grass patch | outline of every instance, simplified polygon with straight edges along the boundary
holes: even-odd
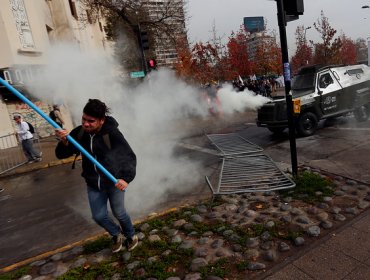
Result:
[[[190,216],[185,214],[185,213],[190,211],[191,215],[200,213],[199,212],[195,207],[191,208],[187,207],[186,208],[182,208],[176,211],[172,212],[169,213],[164,216],[158,217],[145,221],[145,223],[149,224],[149,225],[151,229],[155,228],[159,229],[164,227],[167,226],[172,226],[175,221],[182,219],[186,219]],[[140,225],[137,227],[140,228]]]
[[[198,235],[202,235],[203,233],[211,231],[213,232],[214,230],[223,226],[223,223],[219,222],[213,222],[209,223],[205,222],[192,222],[193,226],[192,228],[186,229],[183,228],[182,231],[183,231],[187,234],[192,233],[190,232],[196,231]]]
[[[65,274],[57,278],[59,280],[90,280],[97,279],[98,277],[102,279],[110,279],[115,273],[120,272],[118,269],[113,267],[110,262],[104,262],[106,263],[102,263],[86,268],[80,267],[73,269],[69,271]]]
[[[239,272],[247,270],[247,268],[249,264],[249,262],[244,260],[245,261],[242,261],[236,264],[236,267]]]
[[[205,279],[206,276],[212,275],[217,276],[221,278],[223,278],[228,274],[229,274],[231,270],[230,269],[231,264],[228,258],[220,258],[215,262],[199,269],[200,272],[202,276],[202,279]]]
[[[279,235],[280,238],[285,240],[294,241],[296,238],[304,235],[303,231],[293,231],[289,230],[289,231],[284,234],[283,233],[280,237]]]
[[[152,257],[160,254],[167,250],[171,250],[172,251],[177,249],[178,244],[167,243],[165,240],[163,240],[151,242],[147,240],[144,240],[138,250],[134,250],[131,255],[136,258],[145,259],[149,257]]]
[[[18,279],[25,275],[29,274],[29,271],[32,269],[29,267],[24,267],[16,271],[7,273],[5,274],[0,275],[0,280],[9,280]]]
[[[106,236],[104,236],[97,239],[98,240],[90,241],[88,242],[83,245],[84,253],[86,254],[90,254],[98,252],[104,249],[109,248],[112,244],[112,239]]]
[[[304,171],[306,172],[299,173],[297,177],[294,180],[296,184],[296,187],[292,189],[280,191],[283,196],[290,196],[296,199],[298,199],[308,203],[321,202],[325,196],[332,196],[334,192],[335,184],[329,179],[324,178],[317,174],[310,172]]]
[[[145,272],[146,277],[142,278],[147,280],[148,276],[153,277],[157,279],[166,279],[172,276],[176,276],[176,274],[173,270],[174,268],[170,266],[166,263],[160,261],[156,261],[151,263],[146,262],[144,263],[143,268],[144,268],[146,273]]]

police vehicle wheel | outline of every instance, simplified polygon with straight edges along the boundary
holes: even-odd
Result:
[[[364,105],[360,107],[356,109],[355,108],[354,115],[355,117],[358,122],[362,122],[367,121],[370,115],[370,105]]]
[[[275,127],[272,127],[268,128],[272,133],[277,134],[281,134],[285,129],[286,128]]]
[[[310,112],[305,112],[307,113],[303,113],[298,120],[297,127],[298,134],[302,136],[309,136],[313,134],[316,130],[318,126],[318,120],[315,114]]]

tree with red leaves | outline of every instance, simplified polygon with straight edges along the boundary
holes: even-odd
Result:
[[[179,39],[177,42],[177,53],[178,57],[177,61],[174,65],[177,75],[185,80],[192,82],[195,81],[194,76],[193,78],[193,73],[197,71],[196,67],[195,66],[193,56],[190,49],[186,39]]]
[[[312,50],[308,44],[307,40],[306,39],[305,32],[306,28],[302,25],[297,27],[295,32],[296,38],[296,51],[291,60],[292,69],[293,73],[295,73],[303,66],[309,65],[312,64]]]
[[[273,36],[268,36],[263,32],[262,37],[264,38],[261,42],[257,47],[254,57],[254,70],[256,75],[265,75],[276,74],[280,75],[282,72],[282,58],[281,51],[280,47],[276,44],[276,38]]]
[[[221,60],[216,48],[210,43],[206,43],[200,42],[196,43],[191,49],[186,45],[179,41],[177,49],[178,55],[178,60],[175,66],[176,71],[178,76],[186,80],[204,84],[209,82],[212,80],[219,80],[219,74],[217,70],[219,66]]]
[[[197,71],[195,71],[194,76],[196,80],[202,83],[206,83],[214,79],[216,75],[215,70],[215,65],[218,63],[219,59],[217,51],[215,47],[209,43],[205,44],[201,42],[197,42],[192,49],[193,61],[194,66]]]
[[[342,45],[340,52],[340,56],[341,62],[343,64],[349,65],[352,65],[357,63],[357,51],[355,42],[351,39],[347,37],[343,34],[340,39],[341,39]]]
[[[321,35],[322,43],[315,44],[314,59],[314,64],[322,64],[326,65],[333,64],[338,64],[341,62],[340,55],[340,51],[342,46],[342,42],[340,38],[334,38],[337,31],[333,28],[330,25],[328,18],[325,16],[323,11],[321,11],[321,19],[318,19],[316,23],[314,23],[314,27]]]
[[[227,44],[228,55],[227,58],[227,66],[229,67],[232,78],[236,79],[239,75],[243,77],[247,77],[253,73],[253,65],[248,56],[248,48],[247,35],[244,27],[241,27],[239,31],[235,34],[233,31]]]

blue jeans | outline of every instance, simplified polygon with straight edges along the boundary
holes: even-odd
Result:
[[[87,186],[88,197],[93,219],[96,223],[102,227],[112,236],[116,236],[122,232],[126,238],[131,238],[135,233],[133,225],[130,217],[127,213],[124,206],[124,196],[125,192],[118,189],[113,186],[106,189],[100,191],[94,188]],[[120,226],[116,224],[108,214],[107,204],[108,200],[110,204],[112,212],[114,216],[119,222]]]
[[[30,139],[22,140],[22,147],[25,155],[29,161],[34,160],[40,157],[40,153],[38,153],[35,149],[33,145],[33,138]]]

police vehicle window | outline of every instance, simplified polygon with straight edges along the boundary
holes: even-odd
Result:
[[[360,68],[355,68],[357,69],[353,69],[347,70],[347,71],[346,73],[351,76],[352,75],[362,74],[365,72]]]
[[[333,83],[333,80],[329,73],[327,73],[322,75],[321,75],[319,79],[319,87],[321,88],[325,88],[329,86],[329,85]]]
[[[302,75],[301,74],[294,77],[292,81],[292,89],[295,90],[301,90],[314,89],[315,85],[315,76],[313,73],[310,73]]]

